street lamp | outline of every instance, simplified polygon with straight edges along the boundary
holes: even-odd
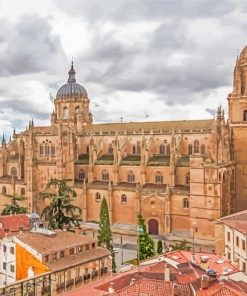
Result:
[[[137,253],[138,269],[138,274],[140,271],[140,263],[139,265],[140,261],[140,251],[139,244],[139,240],[140,234],[141,236],[144,232],[144,230],[142,226],[140,225],[138,225],[137,228],[137,235],[138,233],[137,242]]]
[[[193,221],[191,227],[193,229],[192,238],[192,249],[194,255],[195,249],[195,234],[197,231],[199,227],[197,225],[197,221]]]

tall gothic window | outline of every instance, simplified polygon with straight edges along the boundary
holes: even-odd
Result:
[[[108,154],[112,155],[113,153],[113,149],[112,144],[109,144],[108,149]]]
[[[201,154],[203,154],[203,156],[206,152],[205,145],[203,143],[201,146]]]
[[[155,175],[155,183],[158,184],[163,184],[163,175],[159,172],[158,171]]]
[[[121,203],[123,204],[127,203],[127,196],[124,194],[122,194],[121,197]]]
[[[187,209],[188,207],[189,209],[189,200],[186,198],[184,198],[183,201],[183,208]]]
[[[194,153],[199,153],[199,142],[200,141],[196,140],[194,142]]]
[[[136,154],[140,155],[141,153],[141,146],[139,140],[136,145]]]
[[[68,118],[68,109],[69,108],[65,107],[63,109],[63,118],[66,119]]]
[[[11,176],[16,177],[17,175],[17,169],[14,167],[12,167],[11,170]]]
[[[191,155],[192,153],[192,145],[190,143],[188,146],[188,154]]]
[[[166,154],[169,155],[170,155],[170,145],[169,143],[166,147]]]
[[[3,186],[2,189],[2,194],[6,194],[7,191],[5,186]]]
[[[55,156],[55,146],[53,144],[51,147],[51,155],[54,156]]]
[[[135,181],[135,176],[133,172],[131,171],[128,172],[128,177],[127,178],[129,183],[134,183]]]
[[[105,181],[109,181],[109,173],[105,170],[103,170],[102,173],[102,180]]]
[[[48,144],[46,144],[45,147],[45,155],[48,156],[50,151],[50,148]]]
[[[243,121],[247,122],[247,110],[244,110],[243,113]]]
[[[40,145],[40,156],[43,156],[44,152],[43,145]]]
[[[160,146],[160,154],[165,154],[166,152],[165,146],[166,145],[162,144]]]
[[[101,200],[101,196],[99,192],[98,191],[95,195],[95,200],[96,202],[100,202]]]
[[[185,176],[185,184],[188,185],[190,184],[190,173],[187,173]]]
[[[79,179],[80,180],[84,180],[85,178],[85,171],[82,169],[80,169],[79,172],[79,177],[78,175]]]

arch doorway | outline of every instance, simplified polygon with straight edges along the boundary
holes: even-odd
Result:
[[[152,219],[148,221],[148,226],[149,234],[156,235],[160,234],[159,233],[158,221],[154,219]]]

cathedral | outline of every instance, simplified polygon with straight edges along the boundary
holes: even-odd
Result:
[[[72,64],[67,82],[58,90],[54,103],[54,110],[50,116],[50,126],[37,126],[31,121],[27,130],[17,134],[14,130],[12,141],[7,143],[3,136],[0,152],[0,192],[1,196],[0,211],[9,200],[7,195],[12,194],[22,195],[27,198],[21,203],[31,212],[35,210],[40,214],[45,205],[38,196],[51,178],[66,179],[68,185],[74,188],[77,193],[75,204],[82,209],[81,221],[98,223],[101,201],[103,197],[107,199],[111,224],[115,229],[136,230],[137,213],[142,212],[149,233],[174,238],[178,237],[191,238],[195,233],[198,244],[214,245],[215,236],[215,221],[222,216],[247,208],[247,59],[247,46],[236,61],[233,78],[233,90],[228,97],[228,117],[226,121],[223,110],[219,107],[214,118],[207,120],[193,120],[94,124],[90,106],[90,100],[85,88],[76,82],[76,73]]]

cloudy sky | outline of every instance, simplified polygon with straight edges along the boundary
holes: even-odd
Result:
[[[14,127],[20,132],[33,116],[35,125],[49,124],[49,115],[53,108],[49,93],[54,97],[59,87],[66,82],[72,55],[77,75],[77,81],[85,87],[91,99],[91,108],[95,122],[119,122],[121,117],[126,121],[165,120],[211,118],[218,105],[227,106],[226,96],[232,89],[232,73],[237,54],[247,43],[247,0],[95,0],[0,0],[0,129],[9,135]]]

